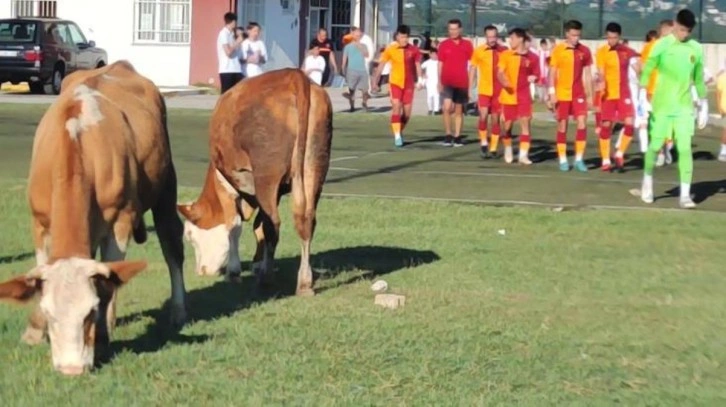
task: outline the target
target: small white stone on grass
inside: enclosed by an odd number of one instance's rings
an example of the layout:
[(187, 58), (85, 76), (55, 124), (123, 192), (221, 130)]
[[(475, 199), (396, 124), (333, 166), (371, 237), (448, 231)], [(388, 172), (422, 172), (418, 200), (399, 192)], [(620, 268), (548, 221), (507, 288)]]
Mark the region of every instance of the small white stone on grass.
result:
[(506, 234), (506, 230), (504, 229), (499, 229), (497, 233), (502, 236), (505, 236)]
[(384, 280), (376, 280), (371, 286), (371, 290), (375, 292), (383, 292), (387, 290), (388, 289), (388, 285), (386, 281)]
[(405, 296), (401, 295), (393, 294), (379, 294), (375, 296), (375, 302), (374, 300), (375, 305), (379, 305), (391, 309), (396, 309), (405, 305)]

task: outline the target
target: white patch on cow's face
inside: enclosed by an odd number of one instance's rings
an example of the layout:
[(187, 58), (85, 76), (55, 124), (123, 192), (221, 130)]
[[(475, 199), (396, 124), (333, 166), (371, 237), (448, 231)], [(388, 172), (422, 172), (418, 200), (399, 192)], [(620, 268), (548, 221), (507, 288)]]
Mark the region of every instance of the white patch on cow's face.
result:
[(196, 274), (203, 276), (212, 276), (219, 275), (222, 268), (228, 264), (230, 255), (230, 237), (235, 235), (239, 236), (242, 222), (240, 216), (236, 215), (230, 229), (225, 224), (221, 224), (208, 229), (200, 228), (190, 221), (185, 221), (184, 238), (191, 243), (194, 249), (196, 262)]
[(99, 312), (99, 299), (92, 277), (102, 273), (103, 265), (90, 259), (71, 258), (57, 261), (51, 265), (41, 266), (40, 278), (44, 281), (41, 296), (40, 307), (48, 321), (48, 331), (50, 339), (53, 367), (64, 374), (76, 375), (92, 368), (94, 360), (95, 330), (96, 319)]
[(68, 118), (65, 127), (72, 139), (76, 140), (82, 131), (100, 122), (104, 118), (102, 114), (96, 97), (103, 97), (101, 93), (81, 83), (74, 90), (74, 100), (81, 102), (81, 112), (78, 117)]

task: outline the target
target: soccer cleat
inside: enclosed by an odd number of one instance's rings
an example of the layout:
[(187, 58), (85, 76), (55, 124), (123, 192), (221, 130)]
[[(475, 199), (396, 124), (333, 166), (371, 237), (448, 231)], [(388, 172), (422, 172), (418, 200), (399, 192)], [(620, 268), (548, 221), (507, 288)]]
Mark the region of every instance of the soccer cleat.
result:
[(608, 172), (612, 171), (612, 167), (610, 163), (604, 163), (603, 165), (602, 163), (601, 170), (603, 172)]
[(480, 148), (480, 154), (482, 159), (488, 159), (490, 158), (489, 147), (488, 145), (481, 145)]
[(683, 197), (679, 199), (679, 206), (683, 209), (692, 209), (696, 207), (696, 205), (690, 197), (687, 197), (683, 198)]
[(396, 147), (403, 147), (404, 143), (403, 138), (401, 137), (395, 137), (394, 139), (394, 143)]
[(464, 145), (463, 141), (462, 141), (461, 137), (456, 137), (453, 139), (453, 143), (452, 143), (454, 147), (460, 147)]
[(452, 146), (453, 142), (453, 137), (450, 135), (446, 135), (443, 142), (442, 141), (442, 145), (447, 146)]
[(518, 162), (523, 165), (531, 165), (532, 163), (532, 161), (525, 155), (520, 155), (518, 159)]
[(559, 169), (564, 172), (568, 172), (570, 169), (569, 163), (566, 160), (565, 162), (561, 162), (559, 165)]
[(506, 163), (511, 164), (513, 161), (513, 153), (511, 145), (504, 148), (504, 159)]
[(576, 160), (573, 167), (578, 171), (581, 172), (586, 172), (588, 171), (587, 167), (584, 162), (585, 161), (580, 160)]
[(665, 156), (663, 152), (661, 152), (663, 151), (659, 152), (656, 161), (656, 167), (660, 167), (664, 166), (665, 162)]
[(624, 157), (620, 156), (615, 156), (614, 159), (615, 165), (619, 172), (624, 172)]

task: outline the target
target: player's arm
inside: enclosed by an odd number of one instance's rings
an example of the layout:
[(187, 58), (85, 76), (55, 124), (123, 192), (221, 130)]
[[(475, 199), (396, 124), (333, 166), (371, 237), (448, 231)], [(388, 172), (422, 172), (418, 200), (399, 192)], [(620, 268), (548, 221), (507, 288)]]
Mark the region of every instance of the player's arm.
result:
[(469, 66), (469, 82), (470, 84), (474, 84), (477, 83), (473, 81), (475, 81), (478, 68), (479, 64), (478, 52), (475, 50), (471, 58)]
[(509, 58), (505, 55), (501, 55), (497, 67), (497, 79), (505, 90), (510, 93), (514, 93), (510, 82), (506, 75), (507, 59)]
[(592, 67), (593, 63), (592, 59), (592, 55), (589, 50), (585, 48), (587, 51), (585, 55), (585, 59), (583, 62), (583, 84), (586, 96), (586, 100), (588, 100), (590, 105), (592, 103), (593, 89)]
[(605, 62), (606, 52), (603, 51), (603, 48), (600, 48), (597, 53), (595, 58), (596, 62), (595, 77), (595, 83), (596, 91), (600, 91), (604, 90), (605, 86)]
[(348, 46), (346, 45), (345, 49), (344, 47), (341, 63), (341, 72), (345, 72), (347, 66), (348, 60)]
[(704, 65), (703, 60), (702, 51), (697, 53), (697, 54), (693, 69), (693, 81), (696, 91), (698, 95), (699, 99), (706, 99), (707, 93), (704, 77)]
[(387, 47), (381, 54), (378, 64), (371, 79), (371, 85), (373, 90), (378, 89), (378, 85), (381, 73), (385, 66), (390, 60), (390, 53)]
[(422, 69), (422, 53), (418, 50), (414, 58), (416, 73), (418, 80), (418, 85), (419, 87), (423, 87), (425, 83), (424, 80)]
[(558, 71), (559, 57), (559, 53), (554, 48), (550, 55), (550, 66), (548, 78), (548, 100), (554, 101), (556, 94), (556, 88)]

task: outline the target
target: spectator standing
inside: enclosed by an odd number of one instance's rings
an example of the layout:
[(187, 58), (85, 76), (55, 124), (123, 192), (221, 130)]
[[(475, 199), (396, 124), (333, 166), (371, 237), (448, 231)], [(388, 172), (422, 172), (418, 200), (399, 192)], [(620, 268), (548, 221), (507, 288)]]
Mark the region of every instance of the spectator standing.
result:
[(324, 59), (326, 63), (326, 66), (322, 76), (322, 82), (323, 86), (327, 86), (333, 76), (338, 70), (333, 51), (333, 43), (328, 37), (328, 31), (324, 28), (320, 28), (316, 37), (311, 42), (310, 46), (318, 46), (320, 54)]
[(266, 48), (264, 42), (260, 40), (261, 28), (259, 24), (255, 22), (250, 22), (247, 27), (247, 32), (248, 38), (243, 41), (241, 45), (243, 66), (242, 64), (242, 71), (246, 77), (252, 77), (257, 76), (263, 73), (262, 67), (260, 67), (266, 63), (268, 57)]
[(323, 72), (325, 68), (325, 62), (324, 58), (320, 54), (318, 46), (311, 46), (309, 52), (304, 61), (302, 69), (305, 74), (315, 83), (318, 85), (322, 85), (322, 78)]
[(343, 51), (343, 57), (341, 67), (345, 75), (348, 91), (342, 95), (349, 100), (350, 108), (351, 113), (355, 110), (354, 102), (356, 89), (361, 91), (363, 108), (367, 109), (368, 94), (369, 88), (369, 75), (366, 63), (368, 55), (368, 49), (361, 41), (362, 31), (357, 27), (352, 27), (350, 32), (351, 38), (351, 42), (346, 45)]
[(222, 94), (224, 93), (242, 79), (241, 67), (239, 60), (239, 54), (240, 46), (243, 40), (241, 36), (235, 37), (235, 33), (237, 17), (234, 13), (229, 12), (224, 14), (224, 19), (225, 25), (220, 31), (217, 38), (218, 70)]

